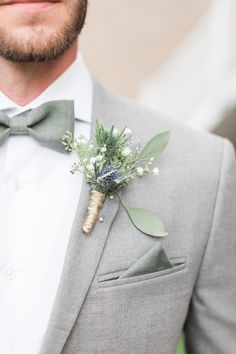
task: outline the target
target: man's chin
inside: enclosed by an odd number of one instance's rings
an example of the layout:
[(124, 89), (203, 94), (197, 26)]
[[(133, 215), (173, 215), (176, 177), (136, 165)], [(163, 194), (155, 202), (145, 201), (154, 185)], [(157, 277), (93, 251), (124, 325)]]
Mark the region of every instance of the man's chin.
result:
[[(25, 11), (22, 16), (14, 16), (15, 20), (10, 18), (8, 23), (4, 21), (3, 14), (0, 6), (0, 55), (4, 58), (16, 62), (40, 62), (52, 59), (54, 60), (61, 56), (74, 42), (83, 27), (87, 8), (87, 0), (68, 0), (68, 2), (55, 2), (55, 6), (61, 6), (54, 16), (52, 10), (42, 11), (37, 15), (31, 13), (26, 15)], [(45, 16), (41, 16), (44, 12)]]
[(43, 62), (49, 60), (54, 60), (60, 57), (67, 49), (72, 43), (61, 37), (57, 33), (51, 32), (50, 35), (46, 32), (44, 28), (40, 27), (35, 28), (33, 32), (30, 31), (26, 34), (18, 33), (17, 36), (9, 33), (4, 38), (5, 42), (1, 42), (1, 34), (0, 37), (0, 55), (5, 59), (17, 63), (22, 63)]

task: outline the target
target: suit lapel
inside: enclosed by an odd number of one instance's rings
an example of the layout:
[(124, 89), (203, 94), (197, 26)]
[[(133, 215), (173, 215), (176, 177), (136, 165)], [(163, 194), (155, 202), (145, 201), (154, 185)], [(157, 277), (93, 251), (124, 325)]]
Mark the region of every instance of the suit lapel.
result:
[[(106, 199), (102, 212), (104, 219), (103, 223), (97, 223), (93, 231), (89, 236), (85, 236), (81, 229), (85, 216), (90, 195), (90, 190), (84, 178), (82, 189), (73, 223), (72, 229), (61, 276), (51, 315), (47, 329), (41, 349), (39, 354), (57, 354), (61, 353), (73, 326), (78, 316), (89, 289), (100, 260), (107, 238), (111, 226), (119, 207), (119, 203), (117, 199), (112, 200)], [(106, 124), (111, 125), (112, 119), (104, 106), (106, 106), (101, 96), (103, 90), (94, 78), (94, 85), (93, 110), (92, 134), (94, 134), (96, 118)]]

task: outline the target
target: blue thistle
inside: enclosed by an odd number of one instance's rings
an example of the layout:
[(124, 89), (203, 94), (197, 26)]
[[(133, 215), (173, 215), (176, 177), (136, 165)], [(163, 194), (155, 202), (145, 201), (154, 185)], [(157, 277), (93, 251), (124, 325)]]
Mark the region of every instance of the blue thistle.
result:
[(103, 167), (101, 171), (96, 173), (96, 179), (98, 184), (104, 188), (108, 189), (106, 190), (112, 189), (115, 185), (119, 183), (119, 179), (120, 175), (119, 171), (114, 165), (110, 164), (109, 164), (104, 167)]

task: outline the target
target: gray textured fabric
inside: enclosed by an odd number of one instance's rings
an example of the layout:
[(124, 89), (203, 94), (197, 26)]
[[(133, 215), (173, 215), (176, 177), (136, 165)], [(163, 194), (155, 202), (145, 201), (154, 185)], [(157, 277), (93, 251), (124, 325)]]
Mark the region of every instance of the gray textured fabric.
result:
[(73, 133), (74, 131), (74, 102), (71, 100), (60, 100), (54, 101), (47, 102), (34, 109), (23, 112), (10, 118), (4, 112), (0, 111), (0, 143), (2, 144), (9, 135), (27, 134), (33, 137), (41, 143), (46, 146), (64, 153), (67, 152), (61, 143), (61, 139), (67, 130)]
[(93, 132), (95, 119), (99, 119), (105, 125), (115, 124), (118, 128), (129, 127), (138, 138), (145, 142), (156, 133), (166, 130), (172, 130), (170, 143), (157, 162), (160, 172), (158, 178), (150, 176), (143, 179), (138, 179), (124, 190), (123, 197), (128, 206), (148, 208), (159, 215), (169, 231), (169, 236), (160, 241), (173, 265), (172, 268), (124, 278), (120, 276), (155, 246), (158, 239), (144, 234), (134, 227), (117, 199), (107, 199), (102, 212), (104, 223), (98, 223), (90, 236), (85, 236), (81, 230), (89, 195), (89, 190), (84, 180), (81, 195), (74, 220), (60, 283), (48, 326), (40, 354), (174, 354), (179, 337), (184, 326), (186, 333), (188, 354), (233, 354), (236, 349), (236, 280), (235, 276), (236, 262), (236, 173), (235, 153), (232, 144), (227, 140), (208, 133), (201, 133), (179, 125), (160, 115), (140, 107), (126, 99), (117, 96), (107, 89), (94, 79), (93, 124)]

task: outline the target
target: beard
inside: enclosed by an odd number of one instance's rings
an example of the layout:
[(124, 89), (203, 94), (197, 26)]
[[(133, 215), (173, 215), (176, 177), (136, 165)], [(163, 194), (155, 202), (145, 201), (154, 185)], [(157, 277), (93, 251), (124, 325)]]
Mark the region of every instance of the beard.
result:
[(62, 56), (65, 52), (74, 42), (81, 31), (84, 25), (86, 17), (88, 4), (88, 0), (66, 0), (66, 6), (68, 14), (68, 20), (61, 23), (56, 29), (50, 30), (41, 26), (36, 26), (37, 18), (33, 18), (30, 20), (29, 27), (26, 33), (21, 37), (17, 34), (12, 34), (6, 29), (0, 27), (0, 56), (7, 60), (17, 63), (37, 63), (51, 60), (55, 60)]

